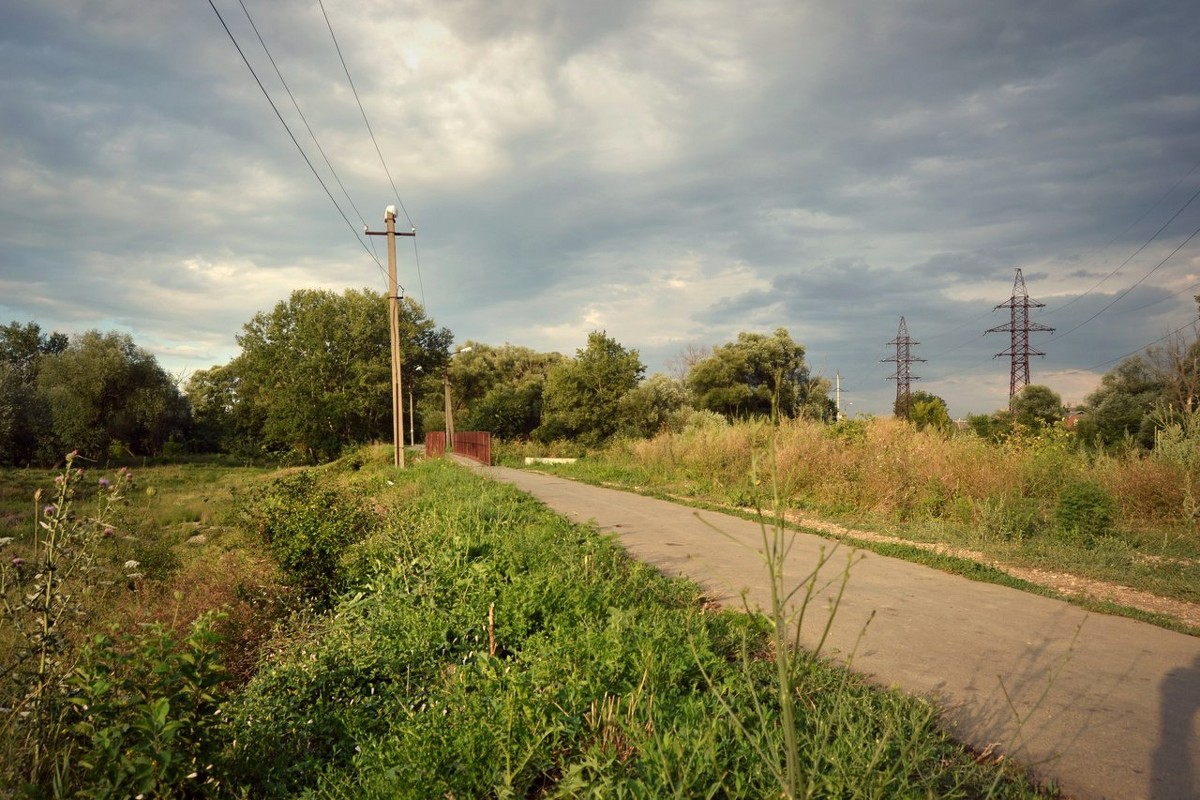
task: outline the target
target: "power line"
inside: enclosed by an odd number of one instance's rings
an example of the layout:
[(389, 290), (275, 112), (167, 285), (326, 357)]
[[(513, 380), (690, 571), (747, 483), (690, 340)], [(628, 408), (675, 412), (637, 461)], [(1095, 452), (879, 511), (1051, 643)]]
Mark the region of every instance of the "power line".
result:
[(382, 264), (369, 247), (359, 238), (358, 231), (348, 218), (304, 151), (263, 84), (213, 1), (209, 0), (210, 5), (258, 86), (311, 171), (361, 246), (382, 270)]
[(1074, 327), (1052, 339), (1052, 341), (1061, 339), (1087, 324), (1106, 311), (1123, 298), (1165, 264), (1195, 237), (1200, 233), (1200, 227), (1198, 227), (1167, 256), (1141, 278), (1121, 293), (1104, 307)]
[[(416, 227), (402, 200), (372, 128), (357, 90), (349, 71), (322, 0), (317, 0), (325, 20), (341, 64), (367, 129), (397, 201), (407, 220), (412, 231), (416, 232)], [(416, 240), (413, 236), (414, 254), (422, 298), (422, 305), (424, 305), (423, 279), (421, 275)]]
[[(1123, 268), (1162, 233), (1200, 194), (1200, 189), (1189, 198), (1186, 203), (1140, 247), (1115, 269), (1088, 290), (1063, 304), (1046, 312), (1049, 315), (1056, 313), (1089, 295), (1096, 289)], [(1110, 241), (1096, 252), (1100, 252), (1114, 242), (1117, 238), (1140, 222), (1188, 177), (1200, 167), (1199, 161), (1183, 176), (1139, 218), (1113, 237)]]
[(1062, 374), (1067, 374), (1088, 372), (1092, 372), (1102, 367), (1115, 363), (1142, 352), (1153, 346), (1177, 334), (1189, 326), (1196, 324), (1195, 319), (1170, 331), (1166, 334), (1142, 346), (1135, 350), (1118, 357), (1111, 359), (1083, 369), (1069, 370), (1064, 370)]
[(357, 207), (313, 130), (265, 42), (244, 1), (239, 0), (242, 9), (262, 48), (293, 105), (325, 163), (351, 207), (358, 216), (361, 224), (366, 227), (366, 221), (362, 213)]

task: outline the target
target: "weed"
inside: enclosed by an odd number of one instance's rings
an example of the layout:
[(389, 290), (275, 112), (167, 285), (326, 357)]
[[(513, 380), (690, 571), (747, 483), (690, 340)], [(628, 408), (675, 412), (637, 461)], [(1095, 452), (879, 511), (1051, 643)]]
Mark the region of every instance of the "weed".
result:
[(1063, 534), (1070, 537), (1080, 537), (1085, 541), (1110, 534), (1115, 516), (1115, 502), (1099, 484), (1089, 481), (1077, 481), (1067, 485), (1059, 495), (1055, 517), (1058, 529)]
[(241, 504), (245, 525), (267, 543), (285, 575), (320, 605), (326, 604), (345, 586), (345, 572), (341, 563), (343, 550), (368, 534), (373, 520), (365, 505), (344, 491), (321, 483), (313, 471), (302, 471), (275, 479), (266, 487), (249, 495)]
[(54, 490), (47, 494), (39, 489), (34, 495), (36, 525), (32, 539), (32, 548), (25, 556), (13, 554), (0, 561), (0, 603), (15, 640), (9, 652), (11, 661), (0, 666), (0, 677), (10, 684), (3, 696), (11, 699), (0, 720), (0, 738), (8, 749), (4, 779), (11, 781), (17, 778), (16, 765), (25, 765), (24, 780), (36, 784), (45, 778), (66, 732), (62, 723), (67, 692), (66, 681), (74, 665), (74, 642), (79, 638), (88, 613), (87, 598), (105, 576), (96, 556), (101, 543), (115, 534), (112, 521), (133, 479), (129, 470), (121, 470), (115, 477), (98, 479), (93, 515), (80, 516), (75, 509), (84, 492), (84, 470), (76, 466), (78, 454), (67, 454), (65, 470), (56, 477)]

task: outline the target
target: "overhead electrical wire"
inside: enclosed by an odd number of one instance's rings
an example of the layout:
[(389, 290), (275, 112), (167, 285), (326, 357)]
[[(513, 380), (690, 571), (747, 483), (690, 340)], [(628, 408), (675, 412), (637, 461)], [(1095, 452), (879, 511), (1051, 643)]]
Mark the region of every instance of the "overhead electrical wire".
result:
[[(358, 216), (360, 223), (366, 228), (367, 224), (363, 215), (353, 200), (313, 130), (275, 60), (243, 0), (238, 0), (240, 5), (264, 52), (271, 64), (281, 84), (285, 90), (317, 149), (337, 184), (351, 207)], [(372, 250), (375, 242), (371, 240)]]
[[(1198, 189), (1165, 223), (1122, 263), (1084, 293), (1046, 313), (1055, 313), (1086, 297), (1127, 265), (1148, 246), (1200, 196)], [(1133, 284), (1127, 288), (1103, 308), (1079, 324), (1049, 340), (1056, 341), (1074, 332), (1104, 313), (1164, 265), (1194, 238), (1200, 234), (1198, 227), (1166, 257)], [(1128, 230), (1142, 220), (1185, 180), (1200, 167), (1199, 160), (1157, 201), (1133, 223), (1124, 230)], [(989, 362), (982, 362), (941, 375), (937, 380), (943, 380), (982, 368)], [(961, 349), (972, 343), (975, 339), (967, 339), (949, 350), (935, 353), (934, 356), (944, 356)], [(934, 338), (941, 338), (964, 327), (970, 323), (966, 323), (942, 334), (936, 334)], [(1170, 295), (1172, 297), (1200, 286), (1198, 283)], [(1134, 310), (1142, 310), (1169, 298), (1163, 298)], [(1133, 352), (1139, 352), (1167, 337), (1163, 337)], [(1103, 366), (1127, 357), (1123, 356), (1096, 366)], [(1109, 246), (1118, 237), (1113, 237), (1101, 250)]]
[[(1176, 213), (1153, 234), (1148, 240), (1115, 269), (1086, 291), (1063, 304), (1047, 311), (1048, 316), (1066, 308), (1090, 294), (1123, 268), (1162, 233), (1200, 194), (1198, 189), (1184, 204)], [(1199, 160), (1186, 173), (1136, 220), (1120, 232), (1114, 235), (1112, 239), (1096, 252), (1100, 252), (1109, 246), (1124, 233), (1142, 221), (1147, 216), (1188, 177), (1200, 167)]]
[(254, 23), (254, 18), (250, 16), (250, 8), (247, 8), (245, 0), (238, 0), (242, 13), (246, 13), (246, 20), (254, 31), (254, 36), (258, 36), (258, 42), (266, 55), (266, 60), (270, 61), (276, 75), (283, 87), (283, 91), (287, 92), (289, 100), (292, 101), (292, 106), (300, 116), (300, 121), (304, 123), (305, 129), (323, 160), (337, 183), (337, 187), (341, 189), (343, 195), (354, 211), (359, 217), (359, 221), (365, 227), (367, 221), (350, 195), (337, 172), (325, 151), (317, 138), (317, 134), (308, 123), (308, 119), (294, 95), (278, 64), (275, 61), (275, 56), (271, 54), (270, 48), (266, 46), (266, 42), (263, 38), (263, 34), (258, 29), (258, 25)]
[(314, 166), (285, 120), (230, 29), (213, 0), (209, 0), (210, 5), (258, 86), (311, 171), (353, 234), (356, 240), (381, 269), (383, 268), (377, 257), (360, 237), (357, 230), (345, 213)]
[(1153, 274), (1164, 265), (1195, 237), (1200, 234), (1200, 227), (1198, 227), (1169, 254), (1137, 281), (1122, 292), (1105, 306), (1082, 322), (1061, 334), (1052, 337), (1049, 341), (1055, 341), (1060, 340), (1089, 323), (1105, 312)]
[(1182, 331), (1186, 328), (1197, 324), (1197, 320), (1193, 320), (1172, 330), (1160, 337), (1130, 352), (1123, 355), (1097, 364), (1083, 369), (1064, 370), (1064, 374), (1092, 372), (1100, 368), (1120, 361), (1143, 352), (1154, 345), (1164, 341)]
[[(416, 227), (401, 198), (383, 153), (371, 126), (364, 107), (350, 73), (322, 0), (317, 0), (332, 40), (353, 95), (360, 110), (363, 120), (400, 208), (404, 214), (412, 231), (416, 232)], [(422, 299), (422, 305), (424, 305), (424, 291), (416, 240), (414, 235), (413, 242), (415, 263)]]

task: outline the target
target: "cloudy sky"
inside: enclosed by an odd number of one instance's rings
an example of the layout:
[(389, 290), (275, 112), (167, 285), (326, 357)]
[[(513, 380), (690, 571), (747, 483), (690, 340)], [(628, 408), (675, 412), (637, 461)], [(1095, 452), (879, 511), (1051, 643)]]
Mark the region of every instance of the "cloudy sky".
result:
[[(572, 353), (598, 328), (640, 352), (651, 371), (663, 371), (682, 350), (728, 342), (740, 331), (788, 329), (821, 375), (841, 374), (847, 411), (888, 413), (895, 391), (889, 354), (902, 315), (916, 345), (915, 387), (942, 395), (954, 415), (995, 410), (1008, 402), (1008, 334), (982, 334), (1009, 321), (1005, 309), (1018, 267), (1040, 308), (1032, 319), (1058, 331), (1033, 335), (1033, 379), (1078, 402), (1116, 360), (1194, 319), (1200, 267), (1200, 192), (1200, 21), (1192, 0), (789, 0), (749, 4), (720, 0), (400, 0), (212, 0), (337, 205), (315, 178), (208, 2), (166, 3), (147, 0), (14, 0), (0, 5), (0, 321), (37, 321), (46, 331), (125, 330), (176, 374), (228, 362), (243, 324), (300, 288), (386, 288), (382, 241), (359, 238), (363, 221), (381, 230), (384, 207), (401, 200), (419, 235), (400, 244), (400, 282), (459, 342), (470, 339)], [(332, 176), (248, 21), (247, 10), (334, 171)], [(376, 151), (330, 32), (331, 27), (382, 154)]]

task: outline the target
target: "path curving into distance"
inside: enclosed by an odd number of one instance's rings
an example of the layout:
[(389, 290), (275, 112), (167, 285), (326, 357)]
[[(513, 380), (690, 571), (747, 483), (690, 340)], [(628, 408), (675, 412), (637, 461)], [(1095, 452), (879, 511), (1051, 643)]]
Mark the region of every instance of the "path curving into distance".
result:
[[(882, 684), (936, 699), (943, 711), (943, 722), (956, 737), (979, 751), (991, 750), (1030, 766), (1035, 778), (1055, 781), (1067, 796), (1087, 800), (1189, 800), (1200, 797), (1200, 639), (1132, 620), (1089, 612), (1064, 602), (944, 573), (928, 567), (849, 548), (810, 534), (797, 533), (784, 573), (796, 582), (809, 573), (823, 551), (833, 554), (822, 575), (832, 581), (804, 624), (804, 640), (812, 645), (826, 623), (828, 599), (837, 592), (838, 575), (852, 557), (850, 576), (823, 652)], [(615, 535), (630, 554), (670, 575), (687, 575), (727, 606), (741, 607), (743, 592), (752, 606), (770, 607), (767, 574), (761, 556), (762, 530), (757, 522), (529, 471), (459, 462), (487, 476), (515, 485), (565, 517)]]

